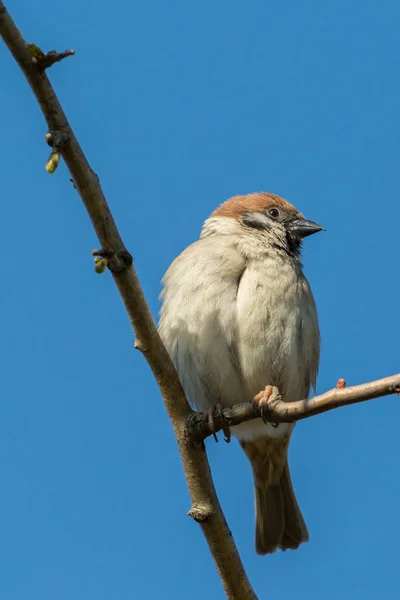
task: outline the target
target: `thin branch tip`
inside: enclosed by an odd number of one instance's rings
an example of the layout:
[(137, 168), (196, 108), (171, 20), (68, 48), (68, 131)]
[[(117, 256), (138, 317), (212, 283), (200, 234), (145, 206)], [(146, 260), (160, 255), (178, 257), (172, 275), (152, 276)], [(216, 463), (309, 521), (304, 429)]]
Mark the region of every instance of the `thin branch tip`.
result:
[(93, 257), (94, 256), (97, 257), (108, 258), (112, 256), (113, 254), (114, 253), (110, 250), (103, 248), (99, 249), (93, 249), (91, 253)]

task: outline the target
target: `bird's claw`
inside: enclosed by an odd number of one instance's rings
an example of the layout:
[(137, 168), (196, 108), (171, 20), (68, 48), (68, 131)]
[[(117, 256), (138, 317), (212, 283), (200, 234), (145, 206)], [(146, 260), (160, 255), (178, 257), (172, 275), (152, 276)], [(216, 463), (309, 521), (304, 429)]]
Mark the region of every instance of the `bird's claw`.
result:
[(224, 440), (226, 443), (230, 443), (231, 441), (231, 431), (229, 426), (226, 426), (225, 428), (224, 426), (222, 430), (224, 435)]
[(264, 390), (259, 393), (252, 399), (251, 404), (257, 408), (260, 414), (261, 418), (265, 424), (271, 424), (274, 428), (278, 428), (279, 423), (275, 422), (271, 422), (267, 420), (269, 409), (268, 411), (271, 400), (277, 399), (280, 396), (278, 388), (275, 386), (267, 385)]
[[(216, 432), (214, 417), (218, 416), (219, 418), (223, 419), (223, 408), (221, 404), (216, 404), (211, 407), (207, 410), (203, 412), (203, 419), (207, 424), (214, 438), (217, 443), (219, 442)], [(229, 444), (231, 440), (231, 432), (228, 424), (222, 428), (224, 436), (224, 441)]]

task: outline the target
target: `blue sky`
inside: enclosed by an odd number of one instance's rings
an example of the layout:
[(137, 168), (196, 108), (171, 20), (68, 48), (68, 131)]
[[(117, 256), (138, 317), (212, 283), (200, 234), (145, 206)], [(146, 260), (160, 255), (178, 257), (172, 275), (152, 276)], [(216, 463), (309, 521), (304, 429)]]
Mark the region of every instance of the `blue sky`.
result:
[[(48, 72), (92, 167), (97, 171), (126, 244), (131, 251), (153, 314), (157, 315), (160, 278), (173, 258), (198, 235), (203, 221), (221, 201), (235, 194), (263, 190), (281, 194), (328, 231), (305, 242), (304, 263), (319, 309), (323, 343), (318, 391), (330, 389), (341, 376), (351, 385), (399, 372), (399, 119), (400, 93), (399, 2), (284, 1), (116, 2), (70, 0), (51, 4), (41, 1), (8, 4), (25, 37), (45, 50), (74, 48), (77, 54)], [(1, 92), (2, 236), (0, 463), (0, 591), (6, 600), (117, 600), (126, 598), (216, 600), (224, 596), (200, 528), (186, 516), (190, 503), (174, 437), (154, 381), (142, 356), (133, 350), (133, 336), (111, 277), (95, 275), (90, 252), (98, 243), (64, 165), (51, 177), (46, 172), (45, 124), (26, 82), (4, 47), (0, 46)], [(253, 549), (253, 493), (250, 469), (237, 444), (207, 443), (219, 496), (246, 568), (260, 599), (279, 598), (391, 600), (398, 597), (398, 558), (400, 483), (398, 474), (400, 402), (395, 396), (319, 416), (298, 424), (291, 443), (290, 464), (297, 495), (310, 530), (311, 541), (297, 551), (258, 558)]]

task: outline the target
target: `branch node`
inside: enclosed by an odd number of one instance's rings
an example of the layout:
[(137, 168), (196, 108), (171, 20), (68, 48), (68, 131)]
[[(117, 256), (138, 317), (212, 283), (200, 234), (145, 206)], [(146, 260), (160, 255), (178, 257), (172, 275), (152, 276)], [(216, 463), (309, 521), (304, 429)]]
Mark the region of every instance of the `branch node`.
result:
[(47, 143), (50, 147), (55, 148), (61, 149), (65, 144), (69, 142), (69, 137), (68, 133), (64, 131), (55, 130), (51, 130), (45, 133), (45, 139)]
[(27, 49), (32, 58), (32, 60), (37, 66), (39, 70), (45, 70), (49, 68), (54, 64), (66, 58), (75, 54), (74, 50), (70, 49), (60, 53), (54, 50), (44, 53), (36, 44), (30, 43), (32, 44), (27, 44)]
[(52, 151), (48, 160), (45, 167), (47, 172), (51, 174), (55, 172), (58, 167), (60, 163), (61, 158), (61, 154), (60, 150), (69, 140), (69, 136), (66, 132), (54, 130), (55, 131), (48, 131), (45, 135), (45, 139), (47, 143), (52, 149)]
[(148, 347), (144, 345), (142, 341), (141, 340), (136, 338), (134, 342), (134, 349), (139, 350), (141, 353), (146, 354), (148, 351)]
[(211, 504), (207, 504), (203, 505), (192, 505), (191, 509), (186, 513), (197, 522), (203, 522), (212, 516), (214, 512)]
[(100, 249), (92, 250), (92, 256), (103, 258), (108, 260), (108, 267), (113, 274), (120, 273), (128, 268), (132, 266), (133, 260), (131, 255), (125, 248), (117, 252), (110, 249), (104, 248)]

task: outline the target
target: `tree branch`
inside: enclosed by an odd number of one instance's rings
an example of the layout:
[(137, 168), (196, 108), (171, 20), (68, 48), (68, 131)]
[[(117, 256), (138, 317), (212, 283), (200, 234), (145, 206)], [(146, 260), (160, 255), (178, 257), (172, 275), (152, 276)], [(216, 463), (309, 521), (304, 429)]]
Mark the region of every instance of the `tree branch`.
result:
[(196, 443), (188, 436), (187, 421), (191, 411), (171, 360), (159, 336), (132, 263), (131, 256), (125, 247), (110, 211), (97, 176), (91, 168), (78, 142), (45, 72), (27, 49), (27, 44), (6, 9), (4, 3), (0, 0), (0, 34), (25, 76), (41, 108), (48, 125), (53, 144), (64, 160), (71, 174), (74, 184), (84, 203), (103, 250), (107, 255), (108, 264), (123, 301), (136, 337), (135, 345), (144, 355), (154, 374), (175, 432), (192, 503), (189, 513), (200, 524), (215, 562), (228, 600), (256, 600), (256, 596), (248, 579), (218, 500), (203, 443)]
[(249, 402), (238, 405), (215, 412), (213, 416), (213, 425), (211, 429), (208, 420), (203, 418), (203, 413), (192, 413), (188, 418), (188, 426), (191, 438), (195, 440), (202, 440), (226, 427), (230, 427), (255, 418), (260, 417), (269, 422), (294, 422), (341, 407), (396, 393), (400, 395), (400, 373), (389, 377), (351, 387), (345, 387), (343, 380), (339, 380), (337, 387), (323, 394), (311, 398), (293, 402), (283, 402), (279, 396), (272, 395), (262, 409)]

